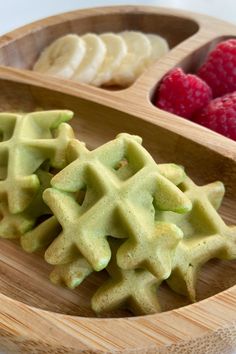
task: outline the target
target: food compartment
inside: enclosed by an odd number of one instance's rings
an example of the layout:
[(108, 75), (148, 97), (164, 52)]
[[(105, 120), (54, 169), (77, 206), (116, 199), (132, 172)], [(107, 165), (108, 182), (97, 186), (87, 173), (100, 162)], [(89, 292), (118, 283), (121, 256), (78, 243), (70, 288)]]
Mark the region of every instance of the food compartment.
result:
[(120, 32), (126, 30), (130, 30), (141, 31), (145, 33), (151, 33), (158, 34), (166, 38), (171, 48), (183, 41), (194, 34), (198, 31), (198, 25), (194, 20), (177, 16), (140, 11), (134, 9), (123, 13), (119, 10), (108, 13), (102, 11), (91, 15), (78, 15), (78, 19), (74, 15), (61, 22), (52, 20), (50, 25), (45, 19), (45, 25), (37, 25), (32, 32), (25, 31), (25, 34), (8, 41), (0, 47), (0, 65), (9, 66), (26, 69), (31, 69), (34, 63), (43, 49), (56, 39), (69, 33), (74, 33), (80, 35), (91, 32), (94, 33), (115, 32)]
[(150, 99), (153, 105), (159, 109), (194, 122), (208, 128), (229, 138), (235, 140), (234, 127), (233, 123), (235, 119), (234, 104), (236, 88), (235, 76), (234, 73), (236, 69), (236, 43), (234, 35), (218, 37), (202, 46), (179, 61), (177, 60), (175, 66), (170, 68), (161, 78), (150, 91)]
[[(157, 34), (166, 40), (170, 48), (172, 48), (197, 32), (199, 27), (195, 21), (186, 17), (170, 15), (161, 12), (149, 10), (142, 10), (135, 7), (121, 8), (106, 10), (100, 9), (89, 14), (84, 11), (77, 13), (67, 14), (64, 18), (59, 16), (33, 24), (33, 31), (22, 30), (22, 34), (11, 39), (6, 35), (6, 43), (4, 36), (0, 48), (0, 64), (23, 69), (31, 70), (43, 51), (47, 47), (57, 39), (68, 34), (84, 35), (90, 33), (99, 34), (112, 32), (117, 33), (124, 31), (137, 31), (145, 33)], [(160, 53), (151, 58), (151, 52), (154, 53), (154, 46), (150, 40), (146, 37), (130, 39), (128, 44), (127, 40), (122, 37), (116, 38), (99, 38), (101, 43), (97, 43), (94, 38), (88, 38), (79, 45), (74, 37), (66, 40), (64, 46), (71, 55), (71, 60), (66, 70), (53, 67), (55, 59), (58, 55), (58, 63), (68, 59), (65, 54), (61, 44), (60, 51), (59, 46), (50, 54), (45, 69), (45, 59), (38, 67), (38, 71), (45, 74), (99, 86), (118, 89), (130, 86), (139, 75), (154, 61), (167, 51), (166, 45), (160, 44)], [(93, 51), (97, 51), (96, 60), (91, 62), (91, 58)], [(144, 50), (138, 50), (135, 46), (134, 41), (138, 41), (136, 47), (140, 46)], [(90, 68), (84, 60), (89, 57), (88, 62), (91, 63)], [(77, 52), (86, 50), (84, 54), (79, 55)], [(96, 75), (90, 73), (92, 69), (96, 71)], [(135, 68), (130, 68), (129, 60)], [(80, 66), (82, 66), (83, 75), (81, 75)], [(76, 61), (81, 64), (76, 66)], [(133, 55), (133, 59), (127, 59)], [(101, 65), (97, 64), (101, 59)], [(103, 50), (107, 54), (102, 54)], [(101, 77), (100, 70), (103, 73)]]
[(213, 50), (218, 44), (229, 39), (235, 39), (235, 35), (231, 35), (233, 36), (224, 36), (218, 37), (202, 46), (188, 55), (181, 61), (177, 63), (176, 62), (176, 67), (180, 67), (187, 73), (192, 73), (192, 74), (196, 73), (199, 68), (205, 61), (207, 57), (209, 52)]
[[(175, 66), (171, 68), (169, 68), (169, 71), (175, 67), (179, 67), (186, 73), (192, 74), (196, 74), (196, 73), (200, 67), (205, 61), (208, 55), (208, 53), (212, 51), (217, 45), (218, 44), (229, 39), (235, 38), (233, 35), (231, 36), (226, 36), (218, 37), (211, 41), (210, 41), (202, 46), (196, 50), (188, 54), (185, 58), (180, 61), (176, 62)], [(155, 86), (151, 88), (150, 93), (150, 98), (151, 102), (154, 102), (155, 93), (159, 86), (163, 78), (163, 77), (158, 81), (156, 82)], [(166, 72), (165, 75), (167, 74)]]
[[(70, 109), (75, 112), (75, 116), (71, 122), (78, 138), (83, 141), (92, 149), (113, 138), (121, 132), (140, 135), (143, 139), (144, 145), (158, 163), (173, 162), (185, 166), (187, 174), (191, 176), (196, 183), (204, 184), (219, 180), (224, 181), (226, 188), (226, 196), (220, 212), (228, 224), (236, 223), (236, 189), (233, 177), (236, 171), (236, 163), (230, 159), (222, 156), (196, 143), (151, 123), (111, 108), (73, 96), (35, 86), (1, 80), (2, 92), (0, 98), (0, 111), (28, 111), (44, 109)], [(0, 287), (2, 293), (12, 298), (39, 308), (66, 314), (93, 317), (95, 316), (90, 307), (90, 299), (93, 293), (107, 276), (104, 272), (98, 274), (94, 273), (74, 291), (58, 287), (50, 283), (48, 277), (51, 267), (43, 259), (41, 254), (27, 254), (19, 247), (18, 243), (4, 240), (0, 240), (1, 248)], [(235, 274), (236, 261), (227, 261), (213, 260), (203, 267), (197, 286), (197, 301), (222, 291), (235, 284), (236, 279)], [(168, 310), (186, 305), (190, 302), (184, 297), (171, 292), (164, 282), (158, 293), (163, 310)], [(131, 316), (129, 312), (124, 310), (107, 314), (108, 317), (114, 317)], [(222, 279), (222, 274), (226, 274)]]

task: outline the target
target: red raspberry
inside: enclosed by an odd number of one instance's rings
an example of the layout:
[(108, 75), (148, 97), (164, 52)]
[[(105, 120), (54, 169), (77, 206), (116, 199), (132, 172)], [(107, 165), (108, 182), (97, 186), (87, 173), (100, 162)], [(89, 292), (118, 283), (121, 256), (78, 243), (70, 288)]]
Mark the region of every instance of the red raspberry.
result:
[(198, 116), (195, 117), (194, 121), (219, 133), (236, 141), (236, 92), (233, 92), (222, 97), (216, 98), (209, 103)]
[(196, 76), (191, 74), (185, 74), (181, 68), (176, 68), (171, 71), (164, 77), (156, 94), (155, 103), (156, 106), (167, 111), (183, 117), (191, 119), (193, 116), (195, 114), (208, 104), (212, 97), (212, 93), (210, 87), (206, 83)]
[(231, 92), (236, 91), (236, 39), (230, 39), (219, 44), (210, 52), (206, 61), (200, 68), (197, 74), (211, 87), (214, 97), (218, 97)]

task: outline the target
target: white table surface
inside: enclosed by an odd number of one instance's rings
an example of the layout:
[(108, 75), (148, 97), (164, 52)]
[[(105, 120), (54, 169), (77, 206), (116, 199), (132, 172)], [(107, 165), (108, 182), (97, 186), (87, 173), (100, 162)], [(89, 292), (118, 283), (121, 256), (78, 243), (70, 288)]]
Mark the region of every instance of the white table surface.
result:
[(55, 14), (82, 8), (101, 6), (134, 4), (135, 5), (142, 5), (161, 6), (182, 9), (206, 14), (220, 18), (236, 24), (236, 0), (140, 0), (133, 1), (131, 0), (127, 1), (99, 0), (98, 1), (92, 0), (17, 0), (0, 0), (0, 35), (33, 21)]

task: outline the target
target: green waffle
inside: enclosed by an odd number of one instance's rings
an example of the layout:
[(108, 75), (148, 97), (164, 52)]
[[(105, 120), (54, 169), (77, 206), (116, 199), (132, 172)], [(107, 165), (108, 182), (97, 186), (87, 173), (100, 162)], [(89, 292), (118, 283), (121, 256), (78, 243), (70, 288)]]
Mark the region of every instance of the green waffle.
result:
[[(181, 231), (174, 225), (165, 223), (155, 223), (155, 214), (157, 210), (170, 210), (183, 213), (191, 209), (191, 203), (176, 186), (161, 174), (161, 170), (146, 150), (142, 147), (140, 138), (126, 134), (120, 134), (115, 140), (111, 141), (92, 151), (88, 151), (84, 145), (76, 141), (71, 142), (71, 154), (79, 157), (52, 179), (52, 188), (46, 190), (43, 195), (45, 201), (53, 212), (63, 230), (47, 249), (45, 255), (47, 262), (56, 265), (66, 265), (77, 260), (82, 255), (95, 271), (100, 271), (108, 265), (111, 257), (111, 250), (106, 237), (110, 236), (117, 238), (127, 238), (118, 251), (118, 263), (123, 268), (144, 267), (161, 279), (168, 277), (171, 269), (171, 256), (182, 235)], [(184, 173), (180, 167), (175, 166), (179, 173), (171, 175), (169, 171), (170, 179), (177, 181)], [(136, 257), (136, 263), (130, 263), (130, 243), (138, 246), (133, 250)], [(85, 195), (83, 202), (77, 194), (83, 190)], [(65, 279), (64, 266), (62, 274)]]
[(117, 266), (116, 257), (116, 253), (122, 244), (120, 240), (111, 239), (110, 243), (112, 251), (112, 258), (106, 270), (110, 277), (95, 293), (92, 298), (92, 309), (98, 314), (102, 314), (105, 312), (110, 312), (122, 308), (130, 309), (134, 313), (137, 315), (152, 314), (160, 311), (160, 307), (157, 295), (157, 288), (160, 282), (160, 281), (147, 270), (143, 269), (124, 270)]
[(72, 128), (68, 124), (64, 123), (72, 118), (73, 113), (69, 111), (54, 111), (36, 112), (24, 114), (4, 113), (0, 113), (0, 196), (3, 201), (7, 203), (10, 214), (15, 214), (23, 212), (31, 203), (40, 188), (40, 182), (38, 177), (35, 173), (44, 161), (49, 161), (51, 167), (60, 169), (66, 166), (66, 158), (65, 154), (68, 143), (73, 136)]
[(25, 233), (32, 229), (37, 221), (37, 219), (43, 215), (50, 215), (51, 213), (50, 209), (46, 205), (43, 201), (42, 196), (43, 191), (50, 186), (50, 181), (52, 177), (52, 174), (46, 171), (40, 169), (34, 173), (39, 181), (39, 189), (34, 197), (34, 198), (27, 208), (22, 212), (16, 214), (12, 214), (9, 210), (7, 201), (3, 198), (1, 199), (0, 204), (0, 216), (1, 214), (0, 223), (0, 238), (17, 239), (23, 237)]
[(22, 248), (27, 252), (31, 253), (34, 252), (45, 249), (59, 234), (61, 232), (61, 228), (60, 225), (57, 220), (54, 216), (49, 215), (47, 219), (42, 221), (38, 224), (38, 225), (34, 227), (29, 231), (22, 235), (20, 240)]
[(164, 212), (157, 214), (157, 220), (175, 223), (184, 233), (184, 237), (179, 243), (176, 249), (175, 255), (173, 259), (173, 263), (171, 275), (167, 281), (170, 287), (176, 292), (184, 295), (188, 295), (191, 300), (195, 302), (196, 296), (196, 283), (198, 274), (202, 266), (208, 261), (213, 258), (228, 259), (236, 259), (236, 227), (230, 227), (226, 225), (217, 211), (224, 195), (224, 185), (220, 182), (216, 182), (203, 186), (198, 186), (189, 178), (187, 178), (178, 186), (192, 202), (192, 210), (184, 215), (180, 215), (170, 212)]
[[(50, 276), (51, 281), (56, 284), (64, 285), (72, 289), (78, 286), (93, 270), (91, 266), (88, 262), (82, 255), (78, 255), (75, 261), (56, 266)], [(54, 215), (21, 237), (21, 246), (28, 252), (33, 252), (45, 248), (58, 236), (61, 231), (60, 225)], [(160, 173), (177, 185), (184, 180), (185, 176), (183, 169), (173, 164), (162, 164), (158, 166)], [(78, 149), (73, 151), (73, 154), (69, 154), (71, 161), (79, 157)], [(83, 198), (85, 193), (83, 190), (80, 194), (81, 194), (77, 200)], [(84, 150), (84, 143), (79, 143), (82, 147)], [(178, 233), (180, 231), (173, 229)], [(126, 163), (126, 170), (128, 167)]]
[(85, 279), (93, 272), (93, 268), (91, 266), (83, 256), (78, 256), (76, 260), (67, 264), (61, 265), (56, 266), (52, 272), (51, 271), (50, 278), (51, 282), (57, 285), (60, 285), (65, 286), (71, 289), (73, 289), (80, 285), (83, 281)]

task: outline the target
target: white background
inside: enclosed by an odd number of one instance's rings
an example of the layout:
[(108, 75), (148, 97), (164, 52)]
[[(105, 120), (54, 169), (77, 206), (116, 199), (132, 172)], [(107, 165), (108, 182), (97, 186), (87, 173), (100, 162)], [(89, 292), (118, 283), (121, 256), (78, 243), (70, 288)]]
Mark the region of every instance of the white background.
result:
[(0, 35), (22, 25), (47, 16), (58, 13), (80, 8), (100, 6), (121, 4), (124, 5), (128, 3), (137, 5), (140, 4), (169, 7), (185, 9), (187, 10), (204, 13), (236, 23), (236, 0), (144, 0), (138, 1), (126, 0), (120, 1), (106, 0), (108, 1), (100, 0), (97, 1), (93, 0), (15, 0), (0, 0)]
[(101, 6), (118, 5), (132, 4), (137, 5), (141, 4), (148, 5), (169, 7), (183, 9), (196, 12), (203, 13), (223, 19), (232, 22), (236, 24), (236, 0), (164, 0), (150, 0), (134, 1), (130, 0), (120, 1), (106, 0), (108, 1), (82, 0), (0, 0), (0, 34), (3, 34), (18, 27), (44, 17), (63, 12), (81, 8)]

